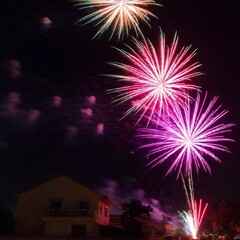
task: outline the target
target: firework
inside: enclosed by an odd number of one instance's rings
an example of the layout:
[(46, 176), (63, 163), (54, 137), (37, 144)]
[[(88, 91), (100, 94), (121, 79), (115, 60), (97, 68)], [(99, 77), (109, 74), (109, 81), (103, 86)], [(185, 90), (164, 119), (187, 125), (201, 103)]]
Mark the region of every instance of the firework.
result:
[(144, 115), (149, 115), (149, 122), (155, 113), (162, 114), (163, 111), (167, 112), (170, 104), (183, 104), (185, 98), (188, 98), (188, 90), (195, 90), (199, 88), (195, 85), (191, 84), (189, 80), (201, 74), (201, 73), (195, 70), (200, 66), (199, 62), (191, 63), (192, 59), (196, 53), (197, 50), (190, 52), (190, 46), (184, 47), (179, 51), (177, 50), (178, 42), (178, 37), (176, 33), (170, 46), (166, 45), (164, 32), (160, 31), (159, 49), (155, 49), (153, 45), (149, 39), (143, 38), (143, 41), (133, 39), (133, 43), (136, 49), (135, 50), (127, 45), (128, 51), (117, 49), (129, 62), (129, 64), (116, 62), (110, 63), (121, 70), (125, 71), (126, 75), (107, 75), (117, 79), (121, 82), (122, 86), (108, 91), (117, 95), (115, 102), (122, 103), (130, 101), (132, 105), (125, 113), (124, 117), (131, 113), (140, 113), (139, 122)]
[(201, 167), (207, 172), (211, 173), (211, 169), (207, 161), (208, 158), (221, 162), (219, 158), (215, 155), (214, 151), (220, 151), (229, 152), (228, 148), (222, 144), (223, 142), (234, 141), (223, 136), (222, 134), (230, 131), (230, 128), (235, 125), (231, 123), (227, 124), (220, 123), (220, 119), (227, 114), (227, 110), (221, 110), (221, 105), (217, 106), (216, 103), (218, 97), (214, 97), (210, 102), (207, 102), (207, 92), (204, 96), (203, 100), (201, 101), (199, 92), (195, 101), (191, 103), (188, 98), (187, 105), (183, 108), (178, 105), (173, 105), (168, 118), (163, 118), (160, 120), (156, 120), (158, 123), (158, 127), (141, 129), (139, 136), (148, 140), (151, 141), (142, 146), (149, 149), (149, 155), (154, 156), (153, 160), (149, 164), (153, 167), (166, 161), (172, 160), (170, 167), (167, 174), (173, 171), (177, 171), (179, 176), (180, 172), (184, 172), (186, 176), (191, 175), (194, 166), (198, 172)]
[(182, 175), (182, 179), (188, 203), (189, 211), (184, 211), (180, 212), (180, 215), (186, 225), (186, 229), (191, 235), (192, 239), (197, 239), (197, 237), (198, 231), (202, 222), (203, 217), (206, 211), (208, 204), (202, 205), (202, 199), (199, 200), (199, 203), (195, 200), (194, 195), (193, 182), (192, 178), (192, 174), (191, 173), (188, 177), (188, 189), (186, 183)]
[(95, 23), (95, 27), (96, 26), (100, 27), (94, 37), (94, 38), (99, 37), (111, 27), (111, 31), (110, 40), (116, 32), (119, 39), (129, 35), (131, 29), (133, 29), (137, 36), (140, 34), (143, 35), (141, 30), (139, 26), (139, 20), (145, 22), (150, 28), (150, 17), (157, 17), (146, 8), (152, 5), (155, 6), (162, 6), (158, 4), (153, 0), (76, 0), (78, 6), (82, 9), (89, 9), (93, 11), (80, 19), (79, 22), (85, 25), (91, 23)]
[(186, 229), (190, 234), (192, 238), (193, 239), (197, 239), (197, 236), (199, 228), (202, 222), (202, 219), (204, 215), (207, 208), (208, 204), (205, 205), (203, 209), (202, 206), (202, 201), (200, 198), (199, 204), (200, 205), (198, 205), (196, 200), (193, 201), (194, 207), (193, 212), (190, 211), (186, 212), (187, 211), (180, 212), (180, 215), (184, 221), (186, 225)]

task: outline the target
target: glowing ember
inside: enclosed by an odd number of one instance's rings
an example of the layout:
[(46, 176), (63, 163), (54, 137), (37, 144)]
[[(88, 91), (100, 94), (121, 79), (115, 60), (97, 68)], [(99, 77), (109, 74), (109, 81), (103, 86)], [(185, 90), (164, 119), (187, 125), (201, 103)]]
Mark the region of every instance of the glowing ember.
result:
[(173, 171), (178, 171), (178, 177), (182, 170), (186, 175), (191, 175), (194, 165), (198, 173), (200, 167), (202, 167), (205, 171), (212, 172), (206, 159), (211, 158), (216, 161), (221, 162), (219, 158), (215, 155), (214, 150), (220, 151), (229, 152), (228, 148), (221, 144), (224, 142), (230, 141), (234, 141), (223, 136), (222, 134), (230, 131), (230, 128), (235, 124), (224, 124), (219, 122), (223, 116), (227, 114), (227, 110), (220, 110), (221, 106), (216, 106), (217, 97), (215, 97), (207, 104), (207, 92), (201, 102), (200, 95), (198, 92), (195, 102), (190, 103), (190, 99), (183, 108), (178, 105), (173, 105), (172, 109), (167, 118), (156, 119), (158, 126), (154, 125), (154, 128), (149, 128), (141, 129), (140, 137), (147, 139), (151, 142), (141, 146), (149, 149), (149, 155), (157, 156), (148, 164), (155, 166), (171, 159), (172, 159), (172, 163), (167, 173), (167, 174)]
[(149, 25), (150, 20), (149, 16), (156, 17), (153, 13), (146, 9), (149, 6), (162, 6), (158, 4), (153, 0), (76, 0), (78, 6), (82, 9), (89, 9), (94, 11), (78, 20), (85, 25), (91, 23), (95, 23), (95, 26), (99, 26), (99, 29), (93, 38), (99, 37), (106, 31), (111, 27), (111, 31), (110, 40), (116, 32), (119, 39), (129, 35), (131, 28), (135, 31), (136, 35), (140, 34), (143, 35), (139, 26), (139, 19)]
[(132, 105), (129, 110), (125, 114), (125, 116), (131, 113), (141, 113), (138, 122), (144, 115), (148, 115), (150, 120), (156, 112), (161, 115), (162, 111), (168, 111), (169, 106), (177, 104), (184, 104), (185, 98), (188, 98), (188, 94), (187, 90), (195, 90), (199, 87), (190, 83), (190, 79), (201, 74), (195, 70), (201, 65), (199, 63), (190, 63), (190, 62), (196, 53), (196, 51), (189, 53), (190, 47), (184, 47), (179, 51), (177, 51), (178, 39), (176, 33), (170, 47), (166, 45), (165, 36), (161, 30), (160, 34), (159, 49), (155, 49), (150, 40), (143, 38), (142, 42), (138, 40), (134, 39), (133, 42), (136, 48), (136, 50), (127, 45), (129, 51), (118, 49), (124, 57), (126, 57), (130, 64), (115, 62), (111, 64), (126, 72), (126, 75), (107, 75), (118, 79), (124, 86), (109, 90), (110, 93), (116, 93), (117, 95), (116, 102), (121, 103), (130, 101)]

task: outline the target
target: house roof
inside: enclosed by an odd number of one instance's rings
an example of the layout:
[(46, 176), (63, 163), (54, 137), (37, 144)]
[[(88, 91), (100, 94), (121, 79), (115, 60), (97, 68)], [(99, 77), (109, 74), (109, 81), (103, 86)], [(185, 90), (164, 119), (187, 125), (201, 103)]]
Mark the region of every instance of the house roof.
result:
[(47, 184), (52, 181), (58, 178), (65, 178), (76, 183), (77, 184), (86, 188), (90, 191), (98, 195), (101, 200), (106, 202), (111, 205), (117, 205), (117, 203), (110, 199), (106, 196), (91, 189), (85, 185), (82, 184), (78, 181), (65, 175), (60, 174), (62, 175), (57, 175), (57, 176), (50, 179), (46, 181), (36, 185), (30, 188), (25, 191), (19, 193), (18, 195), (20, 195), (26, 193), (43, 185)]

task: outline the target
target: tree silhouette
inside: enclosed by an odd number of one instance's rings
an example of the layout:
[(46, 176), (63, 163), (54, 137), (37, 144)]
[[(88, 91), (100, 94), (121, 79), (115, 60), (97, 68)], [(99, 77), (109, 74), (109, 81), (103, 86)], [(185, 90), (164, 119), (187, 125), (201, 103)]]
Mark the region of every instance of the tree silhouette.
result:
[(240, 221), (240, 201), (223, 200), (219, 203), (218, 207), (217, 212), (211, 216), (212, 227), (214, 232), (217, 232), (221, 234), (227, 233), (234, 234), (239, 231)]
[(143, 222), (149, 220), (151, 216), (151, 212), (153, 211), (152, 207), (148, 205), (149, 206), (142, 205), (142, 204), (139, 200), (133, 199), (128, 203), (125, 203), (120, 206), (122, 206), (122, 210), (123, 212), (121, 218), (121, 222), (125, 235), (130, 236), (141, 236), (142, 232)]
[(14, 232), (15, 224), (15, 220), (13, 214), (10, 210), (3, 207), (0, 207), (0, 236), (8, 236), (13, 234)]

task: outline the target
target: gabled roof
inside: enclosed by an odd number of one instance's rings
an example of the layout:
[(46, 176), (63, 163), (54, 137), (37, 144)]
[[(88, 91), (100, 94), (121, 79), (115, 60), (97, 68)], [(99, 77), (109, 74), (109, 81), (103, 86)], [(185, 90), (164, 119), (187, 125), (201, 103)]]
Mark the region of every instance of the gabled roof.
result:
[(26, 193), (42, 186), (49, 183), (50, 182), (56, 180), (58, 178), (64, 178), (68, 180), (69, 182), (69, 180), (80, 186), (85, 188), (99, 196), (99, 197), (101, 200), (106, 202), (111, 205), (117, 205), (114, 201), (110, 199), (106, 196), (91, 189), (85, 185), (82, 184), (76, 180), (65, 175), (57, 175), (57, 176), (46, 181), (32, 187), (25, 191), (19, 193), (18, 195), (20, 195)]

